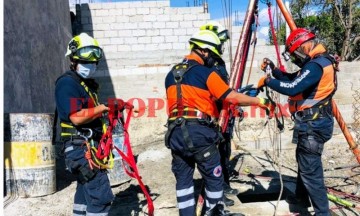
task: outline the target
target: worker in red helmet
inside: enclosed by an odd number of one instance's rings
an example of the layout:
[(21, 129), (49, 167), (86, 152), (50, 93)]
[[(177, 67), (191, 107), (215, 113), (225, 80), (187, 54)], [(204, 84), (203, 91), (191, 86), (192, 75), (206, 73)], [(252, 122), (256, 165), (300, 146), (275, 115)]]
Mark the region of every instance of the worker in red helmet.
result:
[(289, 96), (289, 108), (295, 123), (293, 135), (293, 143), (297, 144), (296, 153), (296, 158), (298, 165), (297, 188), (296, 186), (295, 196), (287, 196), (287, 203), (301, 205), (304, 207), (310, 207), (310, 199), (317, 216), (321, 216), (330, 215), (326, 188), (324, 182), (323, 170), (321, 158), (325, 142), (327, 142), (332, 136), (334, 122), (331, 104), (331, 100), (336, 90), (336, 69), (334, 68), (335, 60), (328, 54), (326, 49), (323, 44), (319, 43), (314, 33), (304, 28), (300, 28), (293, 31), (286, 40), (286, 49), (285, 51), (293, 63), (297, 65), (301, 69), (296, 73), (287, 73), (276, 68), (273, 62), (267, 58), (265, 58), (260, 68), (268, 74), (261, 78), (258, 84), (258, 88), (264, 87), (265, 85), (282, 94)]

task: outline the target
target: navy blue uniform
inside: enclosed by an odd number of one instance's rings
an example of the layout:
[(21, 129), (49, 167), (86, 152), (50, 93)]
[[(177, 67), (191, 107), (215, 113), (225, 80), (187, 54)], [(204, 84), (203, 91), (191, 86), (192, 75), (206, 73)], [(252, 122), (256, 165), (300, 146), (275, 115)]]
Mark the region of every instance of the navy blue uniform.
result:
[[(173, 158), (172, 163), (172, 171), (176, 178), (176, 193), (179, 211), (180, 216), (187, 216), (194, 215), (195, 211), (195, 202), (193, 176), (196, 163), (196, 165), (205, 182), (206, 208), (208, 210), (212, 208), (218, 203), (223, 201), (223, 178), (219, 152), (216, 146), (220, 139), (218, 130), (203, 120), (199, 120), (194, 116), (185, 117), (186, 115), (177, 118), (177, 120), (187, 118), (183, 125), (177, 124), (169, 134), (169, 148), (171, 149)], [(213, 117), (218, 117), (218, 111), (213, 98), (222, 99), (226, 97), (231, 91), (231, 90), (216, 72), (204, 66), (201, 58), (196, 55), (188, 55), (186, 60), (195, 63), (195, 66), (184, 74), (181, 84), (181, 91), (184, 106)], [(174, 80), (174, 75), (170, 71), (165, 80), (165, 85), (166, 89), (168, 106), (170, 115), (178, 108), (177, 99), (177, 86)], [(175, 124), (176, 119), (171, 121), (169, 117), (169, 126)], [(187, 139), (190, 139), (193, 146), (189, 146)]]
[[(68, 170), (77, 176), (77, 186), (74, 198), (73, 215), (99, 215), (104, 216), (108, 215), (109, 210), (114, 197), (112, 193), (106, 170), (100, 170), (89, 172), (91, 176), (90, 179), (85, 182), (80, 171), (90, 170), (88, 163), (84, 156), (86, 149), (83, 138), (75, 137), (77, 138), (72, 138), (64, 139), (65, 149), (65, 162)], [(55, 94), (57, 109), (60, 121), (70, 123), (69, 115), (70, 115), (79, 111), (83, 108), (89, 108), (89, 104), (93, 106), (94, 103), (84, 88), (79, 82), (69, 75), (66, 75), (59, 78), (56, 83)], [(102, 124), (100, 119), (96, 119), (90, 123), (78, 126), (82, 128), (91, 128), (94, 132), (93, 140), (95, 145), (99, 142), (101, 135), (101, 130)]]
[[(334, 122), (331, 107), (331, 99), (336, 89), (335, 80), (336, 82), (335, 72), (331, 60), (322, 55), (325, 50), (322, 45), (318, 45), (313, 52), (312, 59), (303, 66), (299, 73), (293, 74), (284, 73), (277, 69), (273, 70), (273, 76), (277, 79), (271, 79), (267, 82), (267, 86), (282, 94), (289, 96), (289, 108), (295, 120), (295, 126), (293, 136), (293, 143), (297, 143), (296, 158), (298, 165), (298, 175), (297, 180), (296, 195), (298, 199), (305, 201), (311, 200), (314, 209), (317, 216), (330, 215), (326, 188), (324, 182), (323, 170), (321, 158), (325, 142), (329, 140), (332, 136)], [(318, 116), (312, 116), (308, 114), (310, 109), (318, 111)]]

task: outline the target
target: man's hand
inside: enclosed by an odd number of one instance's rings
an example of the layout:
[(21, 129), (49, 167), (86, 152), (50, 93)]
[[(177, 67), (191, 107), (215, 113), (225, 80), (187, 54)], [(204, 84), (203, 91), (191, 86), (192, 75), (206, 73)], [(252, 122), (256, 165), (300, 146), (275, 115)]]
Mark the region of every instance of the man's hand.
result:
[(267, 72), (266, 70), (269, 65), (270, 68), (272, 72), (275, 68), (275, 64), (268, 58), (264, 58), (262, 63), (260, 67), (262, 71)]
[(265, 109), (266, 113), (271, 117), (273, 114), (275, 110), (276, 105), (272, 103), (269, 99), (259, 97), (258, 96), (259, 100), (258, 106), (261, 108)]
[(257, 89), (259, 90), (263, 88), (265, 86), (266, 86), (267, 81), (268, 77), (269, 76), (264, 76), (260, 78), (257, 85)]
[(238, 93), (241, 93), (247, 95), (251, 97), (256, 97), (258, 95), (259, 91), (258, 89), (253, 87), (253, 84), (249, 84), (251, 85), (248, 85), (237, 90)]

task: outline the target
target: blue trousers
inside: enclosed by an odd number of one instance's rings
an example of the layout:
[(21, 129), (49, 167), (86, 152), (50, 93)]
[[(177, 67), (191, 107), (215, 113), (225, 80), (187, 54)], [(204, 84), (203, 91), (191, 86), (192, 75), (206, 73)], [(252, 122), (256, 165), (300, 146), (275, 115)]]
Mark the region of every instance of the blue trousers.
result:
[(66, 142), (65, 147), (65, 160), (68, 170), (77, 176), (77, 186), (74, 198), (73, 215), (76, 216), (85, 215), (90, 216), (94, 215), (99, 216), (107, 216), (114, 198), (109, 181), (106, 170), (99, 170), (93, 173), (95, 174), (85, 182), (81, 176), (80, 168), (81, 169), (85, 168), (83, 167), (88, 167), (88, 161), (85, 159), (84, 154), (86, 150), (86, 146), (81, 144), (85, 141), (81, 140), (75, 140)]
[(330, 215), (327, 194), (327, 190), (324, 181), (323, 168), (321, 158), (324, 146), (324, 143), (330, 139), (332, 135), (334, 122), (332, 116), (327, 116), (310, 121), (302, 122), (297, 121), (295, 124), (294, 134), (293, 138), (294, 138), (293, 142), (297, 142), (296, 157), (298, 165), (298, 171), (296, 193), (297, 197), (303, 200), (311, 200), (316, 216), (326, 216)]
[(194, 215), (196, 206), (194, 191), (194, 187), (193, 176), (196, 164), (205, 184), (205, 194), (206, 210), (213, 208), (217, 203), (223, 201), (223, 179), (222, 168), (220, 162), (220, 155), (218, 150), (215, 146), (219, 139), (218, 133), (215, 129), (200, 125), (188, 125), (187, 128), (191, 139), (194, 145), (194, 149), (190, 150), (184, 140), (184, 137), (180, 127), (175, 128), (170, 138), (170, 147), (172, 151), (173, 160), (172, 161), (172, 172), (174, 173), (176, 180), (176, 193), (179, 211), (180, 216), (185, 216)]

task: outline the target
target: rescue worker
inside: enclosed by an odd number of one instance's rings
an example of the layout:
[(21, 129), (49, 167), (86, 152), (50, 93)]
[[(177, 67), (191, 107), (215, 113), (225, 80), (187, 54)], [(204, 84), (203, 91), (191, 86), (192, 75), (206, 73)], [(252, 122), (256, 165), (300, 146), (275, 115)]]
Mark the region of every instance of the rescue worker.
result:
[[(231, 146), (231, 142), (234, 125), (235, 121), (235, 117), (232, 116), (229, 120), (226, 130), (222, 135), (224, 139), (220, 143), (218, 147), (220, 155), (221, 161), (220, 159), (224, 178), (224, 202), (226, 206), (230, 206), (234, 205), (234, 201), (226, 196), (230, 194), (235, 195), (239, 194), (237, 190), (230, 187), (230, 166)], [(209, 30), (214, 32), (220, 38), (221, 45), (224, 50), (224, 45), (226, 41), (230, 39), (228, 30), (224, 28), (221, 24), (215, 21), (211, 21), (200, 27), (200, 30)], [(225, 63), (222, 58), (221, 58), (216, 55), (215, 54), (214, 58), (216, 62), (213, 67), (213, 70), (215, 70), (226, 84), (229, 84), (229, 76), (226, 67)], [(216, 105), (219, 113), (223, 106), (223, 100), (216, 100)]]
[(268, 110), (273, 111), (274, 107), (267, 99), (247, 96), (234, 91), (223, 81), (219, 75), (213, 68), (215, 61), (214, 57), (221, 58), (222, 51), (221, 47), (221, 43), (218, 37), (214, 32), (207, 30), (200, 30), (191, 37), (189, 41), (191, 51), (189, 55), (185, 56), (182, 63), (175, 65), (167, 75), (165, 81), (169, 117), (168, 120), (168, 130), (165, 136), (165, 145), (172, 150), (172, 170), (176, 179), (176, 193), (179, 211), (180, 216), (185, 216), (194, 215), (195, 211), (195, 202), (193, 176), (196, 164), (205, 184), (205, 193), (206, 215), (231, 215), (224, 210), (223, 195), (223, 179), (222, 168), (220, 162), (220, 156), (217, 146), (221, 136), (212, 119), (220, 117), (215, 103), (215, 99), (219, 99), (244, 106), (256, 105)]
[(96, 146), (100, 140), (103, 133), (104, 125), (101, 118), (103, 113), (107, 112), (109, 108), (103, 104), (99, 104), (97, 97), (97, 93), (98, 85), (93, 78), (98, 63), (103, 56), (103, 51), (99, 46), (98, 41), (85, 33), (81, 33), (70, 40), (65, 56), (69, 57), (71, 62), (70, 69), (57, 79), (56, 83), (55, 94), (57, 111), (61, 124), (61, 137), (64, 144), (65, 161), (67, 169), (77, 177), (77, 186), (74, 198), (73, 215), (108, 215), (109, 210), (114, 197), (111, 189), (109, 180), (105, 169), (90, 168), (88, 161), (85, 157), (86, 147), (85, 142), (88, 141)]
[(292, 62), (301, 68), (299, 72), (292, 74), (280, 71), (271, 60), (265, 57), (260, 69), (268, 72), (272, 71), (272, 76), (265, 76), (260, 79), (257, 88), (261, 88), (265, 85), (282, 94), (289, 96), (289, 109), (295, 122), (293, 137), (293, 143), (297, 143), (296, 154), (296, 158), (298, 165), (297, 188), (296, 186), (295, 196), (288, 196), (286, 200), (291, 204), (299, 204), (305, 207), (310, 207), (310, 199), (317, 216), (330, 215), (326, 188), (324, 182), (323, 170), (321, 158), (325, 142), (329, 140), (332, 136), (334, 122), (332, 113), (331, 100), (336, 90), (336, 71), (334, 66), (336, 62), (327, 52), (325, 47), (316, 39), (316, 35), (304, 28), (298, 28), (291, 33), (286, 41), (286, 54), (290, 57)]

